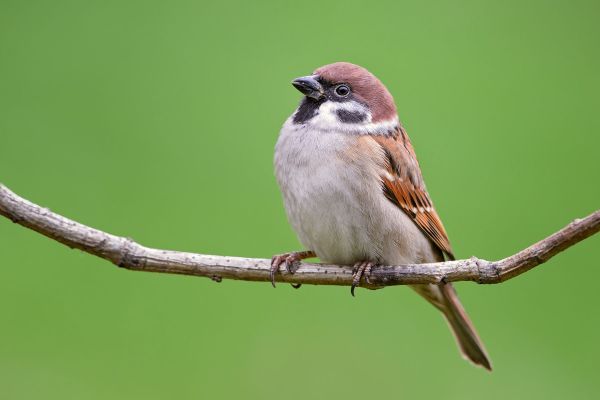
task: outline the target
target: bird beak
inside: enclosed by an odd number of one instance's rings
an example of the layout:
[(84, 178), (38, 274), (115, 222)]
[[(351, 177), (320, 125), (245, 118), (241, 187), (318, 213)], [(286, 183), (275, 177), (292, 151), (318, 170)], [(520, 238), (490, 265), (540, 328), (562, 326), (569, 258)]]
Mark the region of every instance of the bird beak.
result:
[(314, 99), (318, 100), (324, 97), (325, 95), (322, 85), (317, 81), (319, 75), (311, 75), (313, 76), (308, 76), (297, 78), (292, 81), (292, 85), (298, 90), (306, 96)]

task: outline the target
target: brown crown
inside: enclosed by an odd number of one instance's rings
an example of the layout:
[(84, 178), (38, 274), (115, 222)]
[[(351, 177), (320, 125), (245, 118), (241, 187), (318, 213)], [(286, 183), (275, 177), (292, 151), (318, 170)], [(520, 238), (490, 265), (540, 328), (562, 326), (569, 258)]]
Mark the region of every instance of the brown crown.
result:
[(350, 85), (355, 97), (360, 101), (364, 102), (369, 108), (371, 112), (373, 122), (379, 122), (389, 120), (396, 117), (397, 113), (395, 104), (392, 96), (384, 85), (371, 73), (367, 69), (351, 63), (343, 62), (338, 62), (320, 67), (314, 72), (325, 80), (333, 84), (342, 83), (346, 83)]

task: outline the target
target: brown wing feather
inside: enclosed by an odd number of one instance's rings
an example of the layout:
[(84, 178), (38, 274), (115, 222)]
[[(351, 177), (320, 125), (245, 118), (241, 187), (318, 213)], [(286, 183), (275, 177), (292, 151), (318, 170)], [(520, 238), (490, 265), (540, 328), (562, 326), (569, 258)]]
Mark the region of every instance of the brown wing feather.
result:
[(406, 133), (403, 128), (399, 128), (395, 134), (390, 136), (375, 136), (374, 138), (385, 151), (387, 160), (386, 166), (387, 174), (382, 179), (384, 192), (388, 199), (402, 209), (433, 242), (436, 246), (446, 254), (450, 259), (454, 259), (452, 249), (444, 227), (435, 209), (426, 189), (414, 150)]

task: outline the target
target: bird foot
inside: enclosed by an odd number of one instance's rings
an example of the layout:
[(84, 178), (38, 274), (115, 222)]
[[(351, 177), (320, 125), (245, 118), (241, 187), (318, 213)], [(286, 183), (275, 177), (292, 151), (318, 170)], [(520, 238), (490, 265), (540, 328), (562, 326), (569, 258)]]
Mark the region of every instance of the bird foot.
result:
[[(312, 251), (303, 251), (297, 252), (286, 253), (278, 255), (273, 256), (271, 262), (270, 278), (272, 284), (275, 288), (275, 274), (283, 263), (288, 273), (293, 274), (298, 270), (299, 266), (301, 260), (308, 258), (316, 257), (316, 254)], [(302, 284), (290, 284), (297, 290)]]
[(372, 267), (376, 265), (376, 263), (368, 261), (362, 261), (355, 264), (353, 270), (353, 278), (351, 288), (351, 292), (352, 296), (355, 296), (354, 291), (357, 286), (359, 286), (362, 277), (366, 278), (365, 279), (366, 283), (370, 284), (370, 275)]

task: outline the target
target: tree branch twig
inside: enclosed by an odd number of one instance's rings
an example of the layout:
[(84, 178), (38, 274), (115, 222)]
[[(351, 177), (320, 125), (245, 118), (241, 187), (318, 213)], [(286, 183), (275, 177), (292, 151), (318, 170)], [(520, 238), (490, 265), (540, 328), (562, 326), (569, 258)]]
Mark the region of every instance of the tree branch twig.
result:
[[(133, 270), (209, 277), (216, 281), (228, 279), (269, 282), (270, 260), (248, 258), (208, 255), (156, 249), (145, 247), (128, 238), (116, 236), (84, 225), (52, 212), (16, 195), (6, 187), (0, 184), (0, 214), (16, 223), (33, 230), (70, 247), (78, 249), (110, 261), (120, 267)], [(363, 282), (361, 287), (374, 288), (394, 285), (434, 283), (460, 281), (473, 281), (485, 284), (500, 283), (517, 276), (545, 262), (560, 252), (600, 231), (600, 209), (582, 219), (578, 219), (552, 235), (511, 256), (498, 261), (488, 261), (473, 257), (468, 259), (427, 264), (414, 264), (395, 266), (381, 266), (373, 269), (370, 276), (370, 284)], [(282, 269), (277, 276), (278, 282), (324, 285), (338, 285), (351, 286), (353, 268), (345, 266), (307, 263), (303, 263), (293, 276)]]

